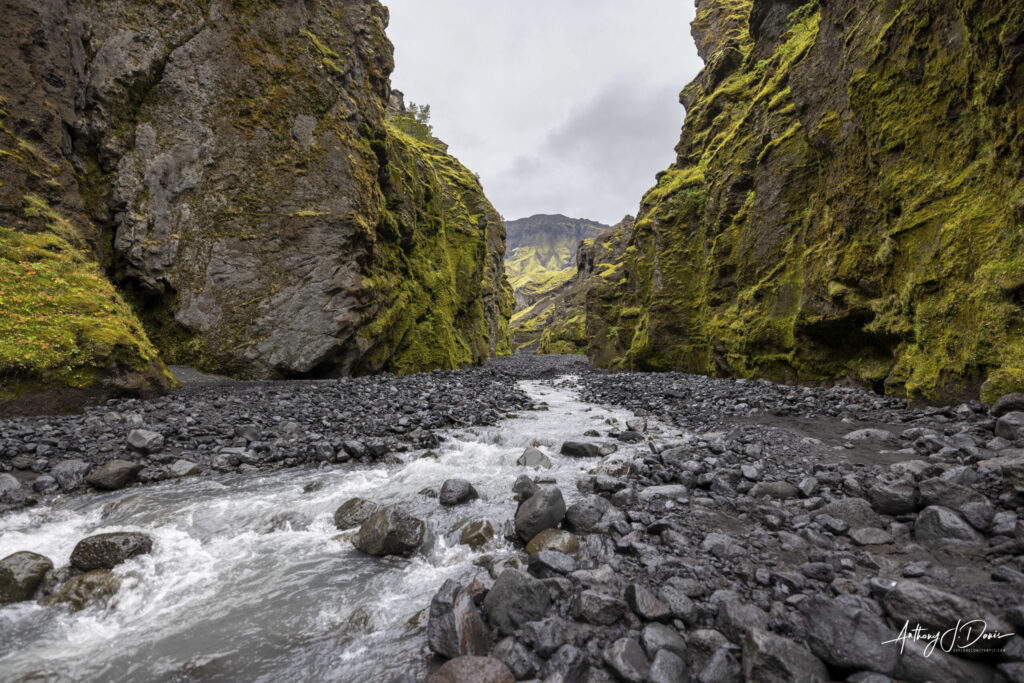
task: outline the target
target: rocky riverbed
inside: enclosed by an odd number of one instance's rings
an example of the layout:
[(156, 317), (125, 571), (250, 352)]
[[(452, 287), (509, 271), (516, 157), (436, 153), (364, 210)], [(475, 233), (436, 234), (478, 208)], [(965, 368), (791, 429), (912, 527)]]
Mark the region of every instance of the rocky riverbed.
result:
[[(987, 411), (977, 404), (911, 409), (903, 401), (852, 388), (806, 388), (675, 375), (593, 373), (576, 357), (516, 357), (464, 372), (298, 384), (196, 384), (159, 402), (118, 402), (78, 417), (22, 419), (3, 423), (2, 465), (18, 483), (21, 499), (60, 517), (59, 466), (78, 459), (83, 478), (62, 495), (86, 507), (98, 465), (115, 458), (137, 467), (135, 482), (176, 476), (173, 467), (186, 460), (215, 484), (259, 476), (248, 495), (277, 486), (296, 490), (272, 507), (301, 504), (305, 517), (264, 520), (296, 554), (318, 544), (317, 562), (341, 557), (349, 572), (372, 574), (398, 630), (352, 608), (343, 613), (346, 630), (365, 620), (378, 648), (402, 642), (388, 666), (320, 634), (291, 649), (325, 667), (300, 670), (336, 680), (549, 681), (1024, 681), (1024, 557), (1024, 397), (1008, 397)], [(18, 569), (39, 579), (27, 597), (77, 595), (66, 582), (110, 569), (77, 567), (89, 557), (128, 552), (113, 565), (112, 577), (131, 586), (151, 580), (168, 546), (185, 542), (157, 525), (152, 550), (139, 537), (97, 541), (79, 525), (58, 534), (71, 569), (18, 560)], [(374, 590), (374, 584), (323, 586), (320, 579), (294, 584), (295, 594)], [(227, 680), (238, 663), (225, 654), (204, 676)], [(124, 490), (103, 494), (123, 507), (137, 485), (129, 477)], [(384, 488), (350, 484), (373, 468)], [(178, 483), (201, 478), (163, 481), (152, 490), (166, 498)], [(206, 486), (189, 494), (212, 497), (223, 495)], [(118, 588), (96, 580), (100, 597)], [(33, 534), (24, 525), (17, 532), (27, 545)], [(153, 432), (146, 447), (138, 431)], [(937, 644), (923, 636), (943, 633)]]

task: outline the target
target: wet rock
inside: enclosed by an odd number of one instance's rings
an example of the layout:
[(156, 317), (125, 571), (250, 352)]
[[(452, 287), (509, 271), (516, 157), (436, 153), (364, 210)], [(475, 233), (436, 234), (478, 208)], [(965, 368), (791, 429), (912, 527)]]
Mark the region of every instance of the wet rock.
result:
[(1024, 393), (1012, 393), (1003, 396), (996, 400), (990, 408), (989, 413), (994, 417), (999, 418), (1011, 412), (1024, 412)]
[(604, 497), (593, 495), (583, 497), (569, 506), (566, 512), (566, 520), (571, 527), (578, 532), (583, 533), (597, 532), (603, 530), (602, 521), (607, 513), (612, 509), (612, 505)]
[(541, 489), (521, 504), (515, 515), (515, 528), (519, 538), (525, 542), (532, 540), (535, 536), (545, 529), (557, 527), (564, 517), (566, 512), (566, 507), (560, 489), (551, 487)]
[(741, 666), (728, 646), (724, 646), (715, 651), (697, 678), (698, 683), (742, 683), (743, 679)]
[(644, 683), (650, 670), (651, 663), (636, 640), (629, 638), (621, 638), (610, 645), (603, 651), (603, 660), (622, 680), (628, 683)]
[(571, 457), (580, 457), (587, 458), (600, 457), (602, 453), (600, 446), (597, 444), (585, 442), (575, 442), (569, 441), (563, 443), (560, 450), (560, 454)]
[(507, 637), (497, 643), (491, 652), (491, 656), (503, 661), (512, 673), (516, 680), (525, 680), (534, 678), (540, 673), (543, 663), (538, 656), (533, 653), (515, 639), (511, 637)]
[(31, 599), (49, 571), (53, 569), (53, 564), (47, 557), (31, 552), (24, 551), (14, 553), (0, 560), (0, 605), (23, 601)]
[(429, 646), (434, 653), (447, 658), (453, 658), (465, 655), (486, 655), (490, 645), (490, 633), (470, 595), (461, 585), (452, 580), (447, 580), (433, 598), (430, 605), (427, 631)]
[(880, 482), (872, 486), (868, 492), (870, 502), (875, 511), (881, 514), (890, 515), (900, 515), (914, 512), (918, 510), (913, 487), (900, 484), (891, 484)]
[(90, 464), (80, 459), (72, 459), (70, 460), (65, 460), (55, 465), (51, 470), (51, 474), (55, 479), (63, 491), (72, 491), (81, 485), (84, 481), (86, 476), (91, 468)]
[(575, 570), (576, 566), (573, 558), (568, 555), (555, 551), (543, 550), (529, 555), (528, 562), (529, 573), (542, 579), (557, 577), (569, 574)]
[(763, 482), (763, 481), (754, 485), (749, 491), (749, 495), (754, 498), (767, 497), (778, 500), (785, 500), (794, 499), (800, 497), (800, 489), (788, 482), (784, 481)]
[(916, 541), (925, 547), (934, 550), (949, 547), (968, 547), (980, 545), (984, 542), (984, 538), (959, 515), (955, 512), (946, 508), (938, 506), (931, 506), (922, 511), (915, 522), (914, 535)]
[(654, 659), (657, 653), (663, 650), (669, 650), (684, 662), (689, 661), (690, 654), (685, 641), (674, 628), (660, 623), (650, 623), (644, 627), (641, 637), (641, 642), (649, 657)]
[(651, 590), (640, 584), (631, 584), (626, 590), (625, 595), (627, 603), (636, 614), (646, 621), (663, 621), (669, 619), (671, 614), (668, 606), (655, 595)]
[(546, 550), (555, 551), (569, 555), (576, 553), (579, 549), (579, 542), (576, 536), (570, 532), (558, 529), (545, 529), (535, 536), (526, 546), (526, 552), (530, 554)]
[(536, 448), (532, 447), (528, 447), (518, 459), (516, 463), (520, 466), (548, 469), (552, 467), (552, 462), (543, 452)]
[(453, 506), (462, 504), (479, 498), (479, 494), (475, 489), (468, 481), (461, 479), (450, 479), (445, 481), (442, 485), (439, 496), (439, 501), (442, 506)]
[(159, 433), (153, 431), (141, 429), (135, 429), (130, 432), (127, 437), (127, 443), (129, 447), (138, 452), (146, 455), (155, 453), (162, 449), (164, 444), (164, 437)]
[(548, 658), (566, 643), (567, 634), (565, 626), (561, 619), (552, 617), (523, 624), (521, 628), (521, 639), (543, 658)]
[(464, 656), (449, 660), (443, 665), (428, 679), (429, 683), (515, 683), (515, 679), (507, 666), (502, 661), (490, 657)]
[(352, 498), (347, 501), (338, 507), (334, 515), (334, 520), (336, 528), (343, 530), (360, 526), (364, 523), (376, 512), (380, 510), (380, 505), (374, 502), (361, 498)]
[(837, 500), (824, 506), (815, 512), (815, 517), (826, 515), (842, 520), (848, 524), (850, 529), (857, 529), (867, 527), (880, 528), (884, 526), (880, 517), (872, 508), (869, 502), (861, 498), (852, 498), (848, 497)]
[(995, 431), (996, 435), (1004, 438), (1012, 442), (1024, 437), (1024, 411), (1015, 411), (1006, 413), (997, 420)]
[(359, 531), (352, 540), (354, 546), (361, 551), (373, 556), (394, 555), (410, 555), (422, 546), (427, 537), (426, 523), (394, 507), (385, 507), (372, 514), (360, 527)]
[(627, 604), (622, 600), (614, 596), (598, 590), (585, 590), (580, 594), (576, 603), (576, 612), (579, 617), (592, 624), (599, 625), (611, 625), (622, 619), (628, 608)]
[(86, 572), (102, 569), (110, 569), (134, 557), (151, 552), (154, 540), (147, 534), (135, 532), (115, 532), (90, 536), (78, 542), (71, 554), (70, 563), (74, 568)]
[(578, 648), (570, 644), (566, 644), (557, 650), (544, 666), (544, 673), (550, 680), (557, 681), (561, 680), (565, 683), (577, 683), (581, 682), (588, 669), (588, 662), (586, 654)]
[(94, 603), (104, 603), (118, 592), (120, 585), (120, 580), (109, 571), (101, 569), (87, 572), (73, 577), (42, 601), (43, 606), (52, 606), (60, 604), (68, 604), (76, 611), (84, 609), (88, 605)]
[(757, 628), (748, 629), (743, 644), (743, 670), (746, 680), (768, 683), (789, 683), (795, 681), (811, 683), (825, 683), (831, 679), (824, 664), (807, 649), (804, 645)]
[(479, 520), (468, 523), (462, 530), (459, 542), (475, 550), (483, 546), (494, 538), (495, 532), (493, 526), (489, 520)]
[(96, 488), (106, 490), (118, 490), (135, 480), (137, 474), (142, 468), (142, 464), (116, 459), (108, 462), (103, 465), (92, 470), (85, 479), (86, 483)]
[(831, 665), (844, 670), (864, 670), (890, 674), (895, 671), (899, 657), (899, 649), (883, 643), (894, 638), (895, 634), (878, 615), (851, 601), (831, 600), (821, 596), (812, 596), (800, 603), (799, 608), (808, 623), (807, 642), (813, 654)]
[(855, 544), (864, 546), (867, 545), (882, 545), (892, 543), (894, 539), (890, 533), (881, 529), (866, 527), (867, 528), (858, 529), (851, 533), (850, 535)]
[(522, 624), (540, 619), (545, 616), (550, 605), (550, 595), (545, 585), (537, 579), (521, 571), (511, 569), (503, 571), (484, 600), (483, 609), (488, 622), (504, 635), (510, 635)]
[(518, 501), (523, 502), (527, 500), (541, 489), (534, 480), (527, 475), (519, 475), (513, 485), (512, 490)]
[(648, 683), (687, 683), (691, 680), (687, 666), (683, 659), (666, 649), (658, 652), (654, 657), (647, 678)]
[(199, 472), (199, 466), (194, 462), (183, 459), (178, 459), (169, 468), (169, 473), (174, 477), (179, 478), (197, 475)]

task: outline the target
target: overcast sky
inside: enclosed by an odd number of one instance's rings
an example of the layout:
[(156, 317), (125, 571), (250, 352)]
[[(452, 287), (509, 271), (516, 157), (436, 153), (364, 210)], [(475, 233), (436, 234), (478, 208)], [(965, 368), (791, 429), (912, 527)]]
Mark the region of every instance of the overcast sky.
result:
[(684, 113), (677, 94), (701, 67), (688, 27), (694, 13), (692, 0), (384, 0), (391, 13), (390, 37), (395, 46), (394, 86), (405, 93), (407, 101), (431, 104), (434, 134), (449, 144), (451, 153), (480, 175), (488, 197), (507, 220), (539, 213), (558, 213), (612, 224), (636, 210), (643, 192), (654, 184), (654, 174), (672, 164)]

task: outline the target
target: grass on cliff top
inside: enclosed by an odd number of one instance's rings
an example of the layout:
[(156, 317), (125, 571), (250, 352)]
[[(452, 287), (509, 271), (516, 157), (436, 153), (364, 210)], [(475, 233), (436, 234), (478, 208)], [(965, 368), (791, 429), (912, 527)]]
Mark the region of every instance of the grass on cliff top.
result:
[(51, 373), (69, 386), (84, 388), (97, 379), (95, 369), (117, 359), (142, 361), (142, 367), (158, 355), (126, 304), (98, 269), (64, 239), (52, 234), (29, 235), (0, 227), (0, 376)]

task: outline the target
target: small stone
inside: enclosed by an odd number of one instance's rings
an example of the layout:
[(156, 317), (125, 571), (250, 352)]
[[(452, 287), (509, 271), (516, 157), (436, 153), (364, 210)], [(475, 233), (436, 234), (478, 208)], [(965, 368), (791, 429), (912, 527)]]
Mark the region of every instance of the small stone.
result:
[(603, 660), (622, 680), (628, 683), (644, 683), (650, 670), (651, 664), (637, 641), (629, 638), (621, 638), (606, 648), (603, 654)]
[(625, 602), (611, 595), (594, 590), (586, 590), (581, 593), (576, 604), (578, 615), (591, 624), (600, 625), (611, 625), (622, 619), (628, 608)]
[(892, 543), (894, 539), (890, 533), (881, 529), (865, 527), (865, 528), (855, 530), (851, 535), (851, 537), (855, 544), (864, 546), (869, 545), (883, 545)]
[(445, 481), (442, 485), (439, 496), (439, 501), (442, 506), (453, 506), (462, 504), (479, 498), (479, 494), (475, 489), (468, 481), (461, 479), (450, 479)]
[(807, 477), (802, 480), (798, 486), (801, 493), (805, 498), (810, 498), (816, 495), (820, 489), (820, 483), (818, 479), (814, 477)]
[(768, 497), (777, 500), (786, 500), (800, 497), (800, 491), (796, 486), (784, 481), (774, 481), (772, 482), (760, 482), (754, 485), (749, 491), (749, 495), (754, 498)]
[(169, 469), (171, 475), (178, 478), (196, 475), (199, 473), (199, 468), (197, 464), (191, 461), (183, 459), (179, 459), (172, 464)]
[(87, 474), (91, 468), (90, 464), (80, 459), (64, 460), (51, 468), (51, 474), (56, 480), (63, 491), (72, 491), (83, 483)]
[(686, 662), (671, 651), (665, 649), (659, 651), (654, 657), (647, 678), (648, 683), (685, 683), (690, 680)]
[(576, 567), (575, 562), (572, 557), (557, 551), (543, 550), (529, 555), (528, 566), (530, 573), (539, 578), (550, 578), (568, 574), (574, 571)]
[(135, 429), (128, 434), (127, 443), (131, 448), (143, 454), (150, 454), (158, 452), (164, 446), (164, 437), (160, 434), (153, 431), (141, 429)]
[(536, 652), (543, 658), (547, 658), (552, 655), (566, 643), (566, 630), (562, 621), (557, 618), (548, 618), (526, 623), (521, 626), (522, 639)]
[(650, 590), (640, 584), (631, 584), (626, 590), (625, 596), (627, 603), (636, 614), (646, 621), (664, 621), (669, 619), (671, 613), (667, 605), (663, 602)]
[(917, 511), (917, 507), (913, 488), (909, 486), (878, 482), (869, 489), (868, 496), (872, 507), (879, 513), (889, 515), (898, 515), (911, 513)]
[(831, 679), (825, 665), (802, 644), (760, 629), (749, 629), (743, 642), (743, 669), (746, 680), (768, 683), (789, 683), (793, 681), (812, 683), (825, 683)]
[(532, 447), (528, 447), (517, 461), (518, 466), (548, 469), (552, 467), (552, 462), (543, 452), (536, 448)]
[(948, 547), (966, 547), (982, 545), (984, 538), (955, 512), (946, 508), (938, 506), (931, 506), (922, 511), (915, 522), (914, 531), (915, 540), (923, 546), (933, 550)]
[(519, 475), (513, 485), (512, 490), (515, 495), (517, 501), (524, 502), (537, 493), (540, 489), (533, 479), (526, 475)]
[(475, 550), (483, 546), (494, 538), (495, 532), (493, 526), (489, 520), (477, 520), (466, 525), (461, 532), (460, 543), (466, 545)]
[(141, 464), (116, 459), (110, 461), (103, 465), (92, 470), (85, 479), (86, 483), (98, 489), (111, 490), (118, 490), (135, 480), (137, 474), (142, 468)]
[(531, 554), (545, 550), (555, 551), (569, 555), (576, 553), (579, 549), (579, 541), (573, 533), (558, 529), (545, 529), (536, 535), (526, 546), (526, 553)]
[(443, 665), (428, 679), (429, 683), (515, 683), (515, 679), (507, 666), (501, 661), (492, 657), (464, 656), (449, 660)]
[(689, 651), (685, 641), (674, 628), (660, 623), (650, 623), (645, 626), (642, 633), (641, 642), (649, 657), (653, 659), (659, 651), (667, 649), (680, 658), (685, 662), (689, 660)]

